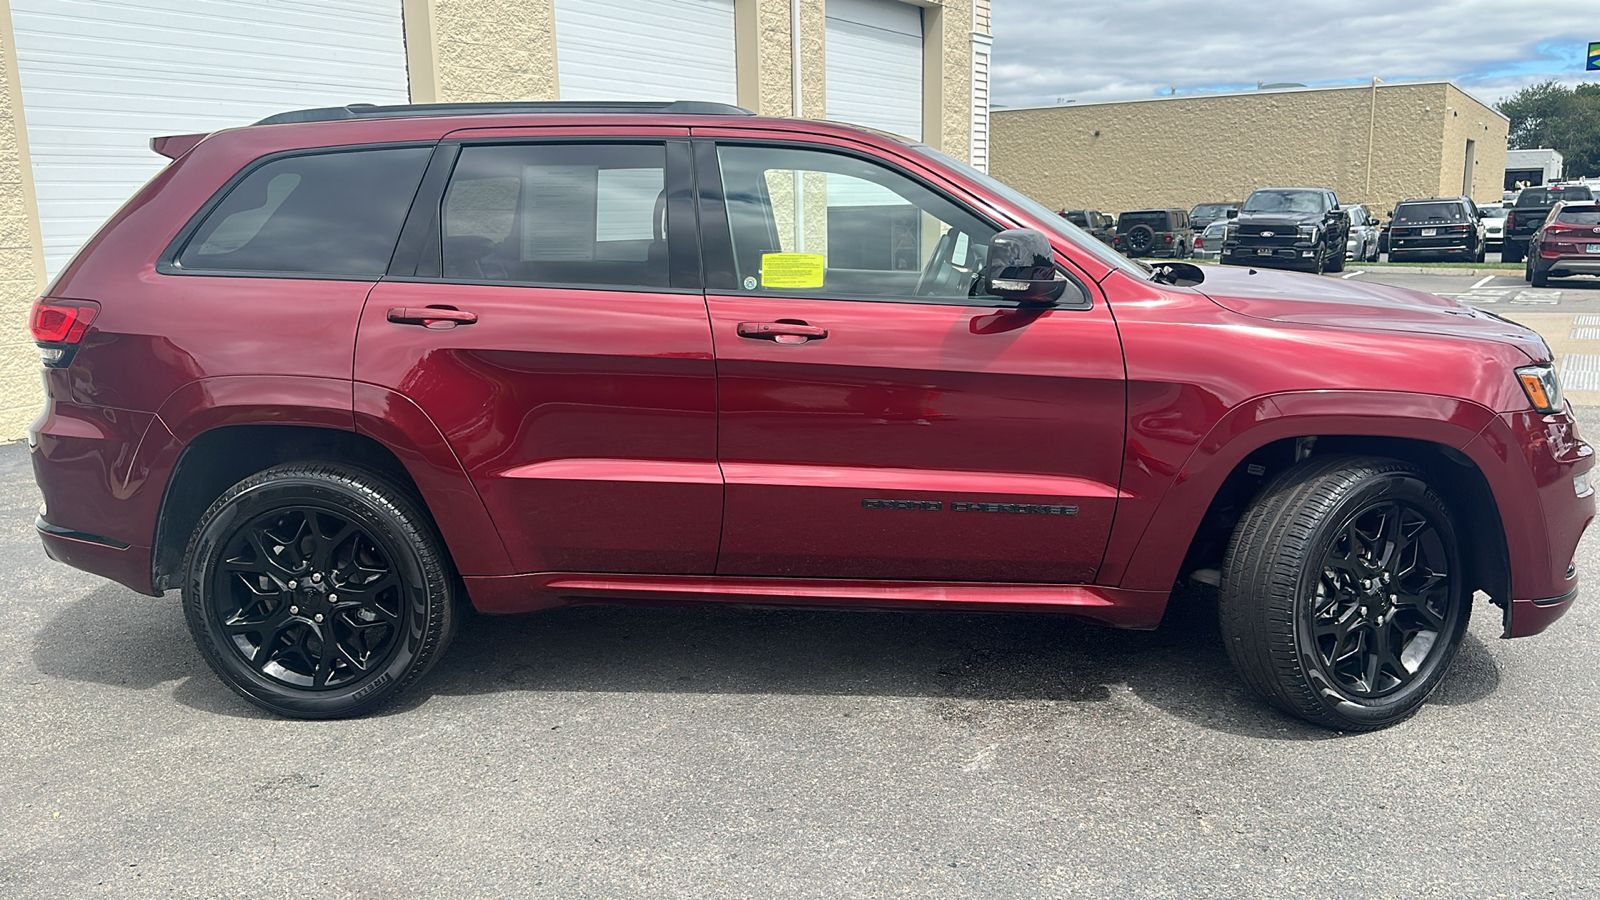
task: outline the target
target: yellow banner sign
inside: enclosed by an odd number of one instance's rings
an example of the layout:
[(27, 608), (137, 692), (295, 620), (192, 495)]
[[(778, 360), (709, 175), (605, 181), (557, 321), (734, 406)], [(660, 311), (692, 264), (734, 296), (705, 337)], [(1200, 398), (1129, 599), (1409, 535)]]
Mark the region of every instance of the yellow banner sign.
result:
[(823, 287), (826, 262), (825, 256), (818, 254), (790, 253), (768, 253), (762, 255), (761, 283), (764, 288), (794, 289), (819, 288)]

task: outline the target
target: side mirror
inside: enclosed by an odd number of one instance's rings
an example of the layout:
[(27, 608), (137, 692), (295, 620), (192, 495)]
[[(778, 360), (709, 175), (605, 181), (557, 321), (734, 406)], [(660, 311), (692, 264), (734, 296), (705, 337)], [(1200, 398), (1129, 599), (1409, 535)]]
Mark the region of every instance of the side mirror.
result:
[(1053, 250), (1047, 238), (1040, 232), (1030, 229), (1009, 229), (998, 233), (990, 240), (984, 272), (985, 287), (989, 293), (1029, 303), (1051, 305), (1060, 298), (1068, 282), (1056, 271)]
[(1226, 211), (1226, 218), (1231, 219), (1238, 217), (1239, 213), (1239, 209), (1231, 208)]

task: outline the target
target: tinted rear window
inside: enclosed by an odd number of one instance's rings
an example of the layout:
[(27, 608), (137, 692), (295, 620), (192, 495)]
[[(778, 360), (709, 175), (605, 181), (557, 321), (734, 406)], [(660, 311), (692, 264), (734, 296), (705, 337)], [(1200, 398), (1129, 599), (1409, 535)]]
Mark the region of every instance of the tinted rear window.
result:
[(1600, 208), (1580, 208), (1576, 209), (1563, 209), (1557, 216), (1557, 221), (1564, 224), (1587, 225), (1600, 225)]
[(1204, 204), (1194, 207), (1190, 214), (1191, 218), (1202, 217), (1220, 217), (1225, 216), (1227, 211), (1233, 207), (1229, 204)]
[(1125, 212), (1118, 218), (1118, 226), (1121, 231), (1139, 224), (1145, 224), (1158, 231), (1166, 230), (1167, 216), (1164, 212), (1158, 211), (1154, 212)]
[(1090, 224), (1085, 214), (1080, 211), (1066, 211), (1061, 215), (1067, 220), (1078, 226), (1088, 228)]
[(1525, 207), (1548, 208), (1561, 200), (1578, 201), (1594, 199), (1592, 192), (1587, 186), (1578, 185), (1559, 189), (1543, 188), (1527, 188), (1521, 192), (1516, 202), (1516, 207)]
[(1395, 211), (1395, 222), (1402, 224), (1415, 224), (1433, 222), (1457, 222), (1466, 220), (1466, 211), (1461, 203), (1430, 203), (1402, 204)]
[(301, 155), (274, 160), (249, 173), (206, 218), (177, 259), (187, 269), (245, 271), (346, 276), (379, 276), (386, 270), (400, 230), (432, 148), (385, 148)]

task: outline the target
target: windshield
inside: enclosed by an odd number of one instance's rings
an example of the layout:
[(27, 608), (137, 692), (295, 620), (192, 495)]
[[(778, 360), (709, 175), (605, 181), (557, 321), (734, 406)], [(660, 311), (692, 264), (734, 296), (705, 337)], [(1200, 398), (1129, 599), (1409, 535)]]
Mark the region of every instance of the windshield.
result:
[(1073, 224), (1082, 227), (1088, 227), (1089, 225), (1085, 212), (1073, 210), (1062, 212), (1062, 217)]
[(1395, 222), (1409, 224), (1446, 221), (1463, 221), (1466, 217), (1463, 205), (1459, 203), (1440, 202), (1432, 203), (1400, 204), (1395, 211)]
[(1302, 214), (1315, 214), (1323, 211), (1323, 196), (1319, 191), (1273, 190), (1264, 190), (1253, 192), (1242, 208), (1244, 213), (1279, 212)]
[(1044, 206), (992, 177), (925, 145), (912, 145), (912, 150), (947, 167), (954, 169), (1032, 217), (1040, 228), (1071, 241), (1076, 247), (1113, 267), (1142, 278), (1148, 278), (1150, 269), (1123, 256), (1086, 232)]

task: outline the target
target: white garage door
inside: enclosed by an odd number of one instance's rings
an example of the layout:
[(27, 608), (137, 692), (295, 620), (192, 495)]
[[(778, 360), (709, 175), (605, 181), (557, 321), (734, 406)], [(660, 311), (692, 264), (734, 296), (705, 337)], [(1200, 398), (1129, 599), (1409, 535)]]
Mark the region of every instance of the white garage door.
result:
[(563, 100), (696, 100), (737, 103), (737, 72), (735, 60), (734, 0), (556, 0), (555, 11), (559, 91)]
[(400, 0), (10, 0), (23, 102), (38, 201), (47, 271), (52, 277), (102, 222), (168, 161), (148, 149), (151, 136), (210, 131), (247, 124), (281, 110), (358, 102), (405, 103), (409, 99)]
[(895, 0), (828, 0), (826, 7), (826, 112), (829, 119), (866, 125), (917, 140), (922, 139), (923, 65), (923, 37), (921, 8)]

